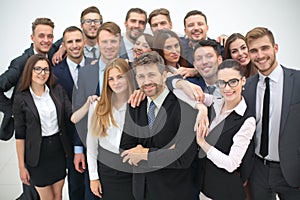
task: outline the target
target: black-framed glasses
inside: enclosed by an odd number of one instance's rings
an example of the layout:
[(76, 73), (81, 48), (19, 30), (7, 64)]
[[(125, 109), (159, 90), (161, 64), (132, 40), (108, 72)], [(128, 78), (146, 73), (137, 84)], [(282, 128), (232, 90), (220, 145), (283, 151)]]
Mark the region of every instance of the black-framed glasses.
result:
[(240, 78), (241, 79), (236, 78), (232, 78), (234, 79), (231, 79), (227, 81), (222, 80), (218, 80), (216, 83), (218, 87), (223, 89), (224, 87), (225, 89), (226, 85), (230, 86), (231, 87), (235, 87), (240, 83), (238, 82), (242, 79)]
[(50, 70), (50, 68), (48, 67), (43, 68), (39, 67), (33, 67), (34, 72), (38, 74), (40, 74), (43, 70), (45, 74), (49, 74)]
[(91, 25), (93, 22), (95, 25), (99, 25), (102, 24), (102, 20), (96, 19), (84, 19), (86, 20), (82, 20), (82, 24), (86, 24)]

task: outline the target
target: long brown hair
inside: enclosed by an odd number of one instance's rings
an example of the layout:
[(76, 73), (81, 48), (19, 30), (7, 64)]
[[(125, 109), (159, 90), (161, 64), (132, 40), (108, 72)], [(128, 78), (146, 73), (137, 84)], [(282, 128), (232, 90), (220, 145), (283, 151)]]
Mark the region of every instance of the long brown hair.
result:
[(26, 90), (31, 86), (32, 80), (33, 67), (35, 66), (37, 62), (41, 60), (45, 60), (48, 63), (50, 71), (48, 79), (46, 82), (46, 85), (50, 88), (48, 89), (52, 89), (54, 85), (54, 80), (53, 75), (51, 69), (51, 63), (48, 58), (41, 54), (35, 54), (28, 58), (28, 59), (25, 65), (22, 76), (21, 81), (19, 86), (18, 91), (21, 92)]
[(119, 71), (125, 75), (127, 81), (128, 87), (128, 95), (131, 95), (134, 89), (133, 78), (132, 71), (128, 64), (125, 60), (120, 58), (116, 58), (109, 63), (107, 65), (104, 74), (104, 78), (102, 92), (100, 99), (92, 115), (90, 127), (93, 135), (99, 137), (104, 137), (108, 135), (107, 130), (110, 126), (112, 124), (117, 127), (117, 125), (114, 119), (112, 111), (112, 98), (113, 92), (111, 88), (110, 88), (108, 84), (109, 74), (110, 70), (114, 69), (114, 68), (119, 70)]
[[(230, 35), (226, 41), (226, 43), (224, 49), (224, 58), (227, 59), (232, 59), (231, 55), (230, 46), (232, 43), (238, 39), (242, 39), (246, 44), (246, 39), (242, 34), (238, 33), (232, 33), (234, 34)], [(254, 64), (253, 64), (251, 60), (250, 61), (246, 66), (245, 69), (245, 76), (248, 77), (254, 75), (258, 73), (256, 68)]]
[(159, 30), (157, 34), (154, 38), (153, 47), (154, 50), (159, 53), (159, 54), (164, 60), (166, 65), (167, 63), (167, 62), (164, 56), (164, 46), (167, 39), (172, 38), (176, 38), (180, 46), (180, 58), (178, 62), (178, 64), (182, 67), (187, 67), (187, 62), (185, 58), (184, 51), (184, 50), (182, 47), (181, 41), (176, 33), (170, 30)]

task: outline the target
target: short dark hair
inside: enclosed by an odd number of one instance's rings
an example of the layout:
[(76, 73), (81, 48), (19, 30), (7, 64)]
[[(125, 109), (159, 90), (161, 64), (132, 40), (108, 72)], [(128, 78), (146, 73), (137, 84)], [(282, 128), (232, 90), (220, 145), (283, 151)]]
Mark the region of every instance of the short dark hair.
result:
[(191, 10), (193, 11), (189, 11), (184, 18), (184, 28), (186, 26), (186, 22), (185, 21), (188, 17), (196, 15), (200, 15), (204, 17), (206, 23), (207, 25), (207, 18), (205, 14), (198, 10)]
[(140, 14), (144, 14), (145, 16), (145, 22), (147, 22), (147, 15), (146, 11), (142, 10), (144, 9), (138, 8), (132, 8), (129, 10), (128, 11), (126, 15), (125, 21), (127, 21), (129, 18), (130, 14), (134, 12)]
[(32, 23), (32, 34), (34, 34), (34, 32), (37, 26), (40, 25), (47, 25), (53, 28), (51, 29), (54, 29), (54, 22), (50, 21), (52, 20), (48, 18), (38, 18), (33, 22)]
[(218, 67), (218, 71), (219, 71), (226, 68), (233, 69), (239, 72), (242, 77), (245, 76), (245, 68), (242, 66), (241, 65), (237, 60), (233, 59), (226, 59), (228, 60), (224, 60)]
[(37, 62), (41, 60), (45, 60), (47, 62), (50, 69), (49, 77), (46, 83), (50, 89), (52, 89), (54, 85), (54, 80), (53, 75), (51, 69), (51, 63), (49, 59), (45, 56), (41, 54), (35, 54), (31, 56), (30, 56), (27, 61), (24, 68), (22, 75), (21, 82), (19, 86), (18, 91), (22, 92), (29, 88), (31, 86), (32, 78), (33, 68)]
[(168, 21), (171, 22), (170, 12), (166, 9), (164, 8), (158, 8), (160, 9), (156, 9), (152, 11), (149, 15), (148, 22), (150, 25), (151, 27), (151, 22), (152, 18), (158, 15), (162, 15), (166, 16)]
[(90, 13), (96, 13), (100, 15), (100, 21), (101, 21), (100, 23), (102, 24), (103, 19), (101, 14), (98, 8), (94, 6), (91, 6), (83, 10), (81, 14), (80, 21), (82, 24), (83, 18), (84, 16)]
[(216, 41), (212, 40), (202, 40), (195, 46), (194, 51), (194, 52), (199, 48), (207, 46), (209, 46), (213, 48), (217, 55), (217, 56), (221, 56), (221, 50), (220, 46)]
[(72, 32), (79, 31), (82, 35), (83, 37), (83, 33), (81, 29), (75, 26), (71, 26), (67, 28), (66, 28), (63, 33), (63, 40), (64, 42), (64, 37), (67, 32)]
[(144, 53), (138, 57), (134, 60), (133, 65), (136, 68), (138, 66), (150, 65), (151, 64), (156, 64), (160, 73), (161, 73), (162, 75), (165, 70), (165, 64), (163, 58), (155, 51), (150, 51), (152, 52), (148, 52)]

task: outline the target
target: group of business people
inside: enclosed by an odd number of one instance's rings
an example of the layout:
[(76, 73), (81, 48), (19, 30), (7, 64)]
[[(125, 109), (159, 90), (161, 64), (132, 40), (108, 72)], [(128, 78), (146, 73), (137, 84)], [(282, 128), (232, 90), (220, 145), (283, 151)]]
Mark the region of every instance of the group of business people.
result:
[[(205, 94), (201, 102), (194, 102), (187, 104), (175, 95), (165, 85), (167, 75), (164, 68), (165, 60), (155, 52), (145, 52), (133, 61), (134, 74), (126, 61), (120, 58), (114, 59), (105, 66), (101, 98), (89, 97), (84, 105), (72, 116), (72, 108), (68, 94), (58, 83), (54, 82), (51, 64), (45, 54), (49, 52), (52, 42), (41, 45), (38, 54), (31, 53), (24, 60), (23, 74), (14, 99), (13, 109), (15, 133), (17, 141), (17, 149), (21, 180), (25, 184), (33, 184), (37, 190), (41, 199), (61, 199), (66, 169), (66, 156), (73, 156), (71, 137), (67, 128), (71, 118), (75, 124), (89, 112), (87, 142), (87, 155), (89, 167), (90, 185), (93, 194), (104, 199), (195, 199), (201, 190), (203, 198), (220, 199), (246, 199), (245, 186), (249, 187), (250, 195), (246, 198), (257, 199), (274, 199), (276, 194), (282, 199), (300, 199), (300, 178), (299, 139), (297, 120), (300, 96), (295, 91), (299, 84), (300, 72), (281, 66), (276, 59), (278, 48), (271, 31), (266, 28), (259, 27), (247, 32), (246, 43), (251, 61), (258, 70), (258, 74), (252, 76), (246, 80), (245, 76), (249, 76), (240, 62), (233, 60), (222, 61), (217, 73), (218, 79), (216, 83), (223, 97), (219, 99)], [(133, 73), (140, 89), (146, 96), (139, 107), (133, 108), (126, 104), (133, 91)], [(45, 37), (53, 39), (51, 22), (44, 19), (33, 29), (35, 33), (46, 32)], [(7, 82), (1, 74), (1, 83), (5, 84), (2, 89), (19, 80), (14, 76)], [(197, 126), (194, 132), (194, 121), (197, 117)], [(199, 110), (198, 117), (194, 107)], [(12, 125), (11, 120), (6, 123)]]

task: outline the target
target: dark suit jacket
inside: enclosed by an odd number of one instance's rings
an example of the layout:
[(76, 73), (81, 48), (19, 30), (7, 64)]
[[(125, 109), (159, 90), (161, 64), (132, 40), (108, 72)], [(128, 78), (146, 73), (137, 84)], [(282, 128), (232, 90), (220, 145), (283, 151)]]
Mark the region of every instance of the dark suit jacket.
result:
[[(4, 115), (1, 126), (0, 131), (0, 139), (3, 140), (8, 140), (12, 137), (14, 129), (12, 114), (12, 109), (13, 99), (15, 92), (17, 88), (26, 62), (29, 57), (34, 54), (33, 45), (32, 43), (30, 47), (30, 48), (26, 49), (22, 55), (12, 60), (9, 67), (8, 68), (0, 77), (0, 111), (4, 113)], [(48, 58), (52, 60), (52, 56), (56, 51), (59, 47), (55, 42), (50, 50), (48, 54)], [(15, 87), (12, 94), (11, 98), (8, 98), (4, 93), (10, 90), (13, 87)]]
[[(300, 94), (299, 90), (300, 86), (300, 72), (296, 70), (286, 68), (282, 66), (284, 75), (283, 91), (282, 102), (282, 109), (280, 119), (280, 123), (279, 142), (278, 146), (281, 170), (285, 179), (290, 186), (295, 187), (300, 187), (300, 132), (300, 125), (299, 121), (300, 117)], [(256, 111), (256, 91), (258, 80), (258, 74), (247, 79), (244, 92), (244, 96), (250, 109), (254, 112)]]
[[(33, 167), (37, 165), (39, 160), (41, 144), (42, 144), (41, 125), (39, 114), (34, 102), (34, 101), (29, 89), (15, 95), (13, 107), (13, 112), (15, 120), (15, 129), (16, 133), (15, 135), (16, 139), (25, 139), (25, 161), (28, 165)], [(59, 135), (65, 151), (66, 156), (72, 155), (72, 147), (70, 138), (66, 130), (66, 122), (70, 119), (72, 112), (71, 104), (68, 98), (66, 93), (60, 85), (57, 85), (50, 89), (50, 94), (53, 100), (56, 107), (57, 112), (59, 131), (60, 129)]]
[[(149, 131), (147, 117), (147, 99), (141, 102), (140, 106), (136, 108), (128, 107), (126, 115), (120, 147), (122, 149), (129, 149), (139, 144), (146, 148), (149, 148), (148, 161), (146, 162), (141, 161), (139, 164), (140, 167), (134, 169), (134, 172), (143, 174), (133, 174), (134, 194), (136, 199), (142, 199), (144, 195), (143, 186), (145, 186), (152, 199), (170, 199), (174, 200), (191, 199), (194, 197), (193, 188), (194, 188), (192, 163), (194, 162), (197, 152), (197, 146), (195, 140), (195, 134), (193, 128), (197, 112), (187, 104), (176, 98), (176, 97), (171, 91), (166, 98), (154, 121), (153, 128)], [(174, 144), (176, 145), (175, 149), (167, 149)]]

